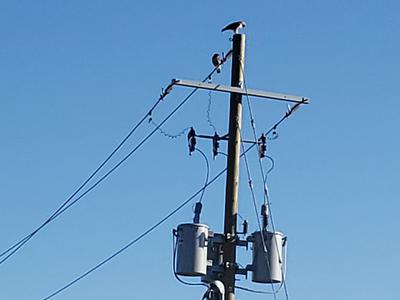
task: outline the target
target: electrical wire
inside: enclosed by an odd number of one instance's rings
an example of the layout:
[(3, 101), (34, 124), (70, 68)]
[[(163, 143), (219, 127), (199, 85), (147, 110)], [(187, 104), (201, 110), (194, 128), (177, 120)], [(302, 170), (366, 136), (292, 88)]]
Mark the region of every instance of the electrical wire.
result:
[(250, 288), (239, 286), (236, 285), (235, 288), (241, 290), (253, 293), (260, 294), (265, 294), (270, 295), (273, 293), (264, 291), (259, 290), (255, 290)]
[(209, 98), (208, 99), (208, 104), (206, 113), (208, 125), (212, 128), (214, 132), (217, 132), (216, 126), (213, 123), (211, 119), (211, 111), (212, 97), (212, 93), (210, 90), (208, 93)]
[(104, 175), (99, 179), (91, 186), (73, 201), (69, 201), (62, 209), (58, 209), (49, 219), (38, 228), (25, 238), (13, 251), (0, 261), (0, 265), (3, 263), (15, 253), (35, 235), (39, 231), (48, 224), (63, 213), (87, 194), (95, 188), (110, 175), (116, 170), (131, 156), (157, 131), (160, 127), (180, 109), (193, 95), (196, 90), (193, 90), (189, 95), (184, 98), (178, 106), (176, 106), (174, 110), (152, 131), (132, 150), (122, 159)]
[[(147, 118), (167, 95), (169, 94), (169, 92), (163, 92), (155, 103), (151, 107), (148, 111), (136, 124), (128, 133), (117, 146), (111, 152), (106, 158), (89, 176), (62, 204), (51, 216), (31, 233), (26, 236), (16, 243), (11, 246), (0, 254), (0, 257), (4, 257), (7, 253), (12, 252), (0, 261), (0, 265), (4, 262), (14, 254), (38, 232), (55, 218), (58, 213), (84, 188), (90, 181), (108, 162), (120, 149)], [(166, 91), (169, 89), (167, 86)]]
[[(158, 128), (158, 131), (164, 136), (171, 139), (175, 139), (180, 137), (186, 133), (191, 127), (187, 127), (175, 134), (172, 134), (167, 132), (161, 128)], [(150, 123), (156, 127), (159, 125), (154, 121), (151, 118)]]
[(52, 298), (73, 285), (98, 269), (108, 262), (122, 253), (142, 239), (148, 235), (165, 222), (174, 215), (185, 206), (189, 203), (196, 197), (206, 188), (217, 180), (220, 176), (226, 172), (226, 168), (221, 171), (208, 182), (206, 186), (204, 186), (184, 201), (177, 207), (160, 220), (137, 237), (133, 240), (121, 248), (113, 254), (102, 261), (70, 282), (41, 300), (47, 300)]
[[(266, 185), (266, 179), (264, 170), (260, 155), (257, 153), (261, 175), (263, 180), (264, 186), (264, 204), (266, 204), (268, 208), (271, 222), (272, 229), (274, 234), (276, 249), (279, 256), (279, 252), (278, 245), (275, 234), (276, 230), (273, 217), (269, 196), (268, 188)], [(247, 89), (246, 78), (244, 74), (244, 70), (243, 61), (239, 58), (239, 63), (243, 76), (243, 80), (250, 117), (251, 121), (251, 125), (254, 139), (257, 141), (257, 137), (256, 133), (254, 117), (252, 112), (250, 100)], [(284, 117), (271, 129), (275, 131), (277, 127), (283, 120), (287, 118), (299, 107), (301, 103), (296, 103), (293, 107), (286, 112)], [(288, 290), (287, 288), (286, 279), (282, 268), (282, 281), (284, 289), (286, 299), (289, 300)], [(260, 231), (265, 254), (266, 253), (266, 249), (265, 245), (264, 236), (260, 225)], [(257, 215), (258, 224), (259, 223), (258, 214)], [(280, 256), (278, 260), (281, 260)], [(274, 285), (271, 286), (274, 287)]]
[[(205, 161), (206, 165), (206, 177), (204, 185), (204, 187), (206, 187), (208, 183), (210, 171), (210, 168), (208, 159), (204, 152), (198, 148), (195, 148), (195, 150), (199, 152), (201, 154)], [(204, 188), (200, 196), (199, 202), (201, 203), (206, 189)]]
[(267, 202), (270, 202), (269, 191), (268, 185), (267, 183), (268, 175), (271, 173), (275, 166), (275, 162), (273, 158), (269, 156), (264, 156), (267, 158), (271, 161), (271, 166), (267, 171), (264, 178), (263, 182), (264, 188), (264, 194), (267, 200)]
[(228, 155), (226, 153), (222, 152), (219, 152), (218, 150), (217, 154), (219, 154), (223, 155), (227, 157)]
[[(115, 154), (144, 121), (150, 116), (159, 103), (169, 94), (172, 88), (172, 84), (170, 84), (160, 96), (159, 98), (142, 119), (136, 124), (122, 141), (89, 177), (81, 185), (71, 196), (67, 198), (61, 206), (44, 222), (32, 232), (10, 247), (1, 253), (0, 257), (6, 256), (0, 260), (0, 265), (6, 261), (16, 253), (20, 249), (34, 236), (42, 229), (60, 215), (82, 198), (118, 168), (122, 164), (147, 141), (168, 119), (174, 115), (176, 111), (180, 109), (193, 95), (198, 89), (198, 88), (193, 89), (183, 100), (166, 118), (129, 153), (109, 171), (84, 192), (73, 201), (72, 200), (105, 165)], [(227, 59), (225, 59), (210, 72), (203, 81), (204, 82), (212, 77), (220, 65), (224, 64)]]
[(275, 162), (273, 158), (270, 156), (266, 155), (265, 158), (269, 159), (271, 163), (271, 167), (267, 170), (266, 175), (266, 179), (268, 175), (268, 174), (272, 172), (275, 166)]

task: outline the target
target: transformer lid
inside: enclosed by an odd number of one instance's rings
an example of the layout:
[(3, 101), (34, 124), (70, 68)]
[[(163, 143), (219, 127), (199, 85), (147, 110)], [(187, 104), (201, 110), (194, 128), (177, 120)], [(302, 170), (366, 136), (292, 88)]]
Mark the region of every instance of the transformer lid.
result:
[(183, 227), (191, 227), (206, 228), (208, 229), (209, 227), (208, 225), (199, 223), (182, 223), (184, 224), (180, 224), (176, 227), (178, 228)]

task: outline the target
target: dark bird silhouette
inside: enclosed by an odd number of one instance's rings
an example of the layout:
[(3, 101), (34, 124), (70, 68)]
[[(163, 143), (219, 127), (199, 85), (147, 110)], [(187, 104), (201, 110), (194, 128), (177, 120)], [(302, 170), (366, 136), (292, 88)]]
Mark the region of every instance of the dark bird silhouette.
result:
[(236, 35), (239, 31), (239, 29), (244, 28), (246, 25), (247, 24), (243, 21), (239, 21), (232, 23), (223, 28), (221, 31), (222, 32), (229, 30), (232, 30)]
[(217, 69), (216, 68), (217, 73), (221, 73), (222, 58), (221, 57), (218, 53), (215, 53), (212, 57), (212, 63)]

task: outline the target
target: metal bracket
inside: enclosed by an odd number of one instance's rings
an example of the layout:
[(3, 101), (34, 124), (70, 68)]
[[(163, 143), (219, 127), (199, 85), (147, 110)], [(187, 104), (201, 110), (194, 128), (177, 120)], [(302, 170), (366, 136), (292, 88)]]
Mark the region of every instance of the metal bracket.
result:
[(247, 250), (248, 247), (248, 241), (246, 240), (242, 240), (238, 239), (236, 242), (236, 244), (237, 246), (246, 247)]
[(248, 272), (247, 268), (237, 268), (235, 272), (236, 274), (240, 275), (244, 275), (246, 278), (247, 280), (247, 276)]
[[(195, 137), (207, 139), (215, 139), (215, 136), (207, 135), (202, 135), (196, 134)], [(257, 141), (245, 140), (240, 141), (244, 143), (254, 144), (258, 144), (261, 143)], [(228, 135), (225, 135), (217, 138), (218, 141), (221, 140), (227, 141), (228, 139)]]

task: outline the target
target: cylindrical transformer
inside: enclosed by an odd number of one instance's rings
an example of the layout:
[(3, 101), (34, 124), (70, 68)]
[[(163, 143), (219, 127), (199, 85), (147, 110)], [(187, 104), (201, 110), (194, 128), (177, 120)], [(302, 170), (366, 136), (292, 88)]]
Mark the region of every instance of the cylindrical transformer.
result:
[(283, 248), (285, 239), (283, 234), (279, 232), (273, 232), (263, 231), (264, 235), (264, 242), (260, 231), (255, 231), (248, 240), (253, 243), (252, 255), (253, 257), (252, 264), (249, 269), (252, 271), (252, 281), (259, 283), (280, 283), (283, 279), (283, 263), (284, 265)]
[(185, 224), (180, 224), (177, 228), (177, 255), (176, 260), (177, 266), (176, 270), (177, 274), (184, 276), (201, 276), (206, 275), (207, 269), (207, 248), (208, 230), (208, 226), (203, 224), (189, 223)]

